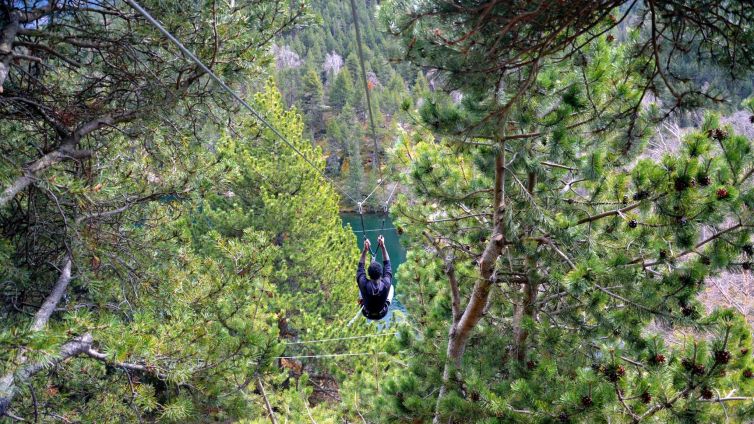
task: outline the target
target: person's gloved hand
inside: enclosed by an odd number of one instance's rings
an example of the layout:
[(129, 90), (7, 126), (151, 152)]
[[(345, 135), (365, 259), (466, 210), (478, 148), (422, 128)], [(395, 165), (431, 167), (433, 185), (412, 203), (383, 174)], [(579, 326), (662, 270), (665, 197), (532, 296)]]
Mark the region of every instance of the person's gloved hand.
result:
[(381, 235), (379, 235), (377, 241), (378, 239), (378, 246), (380, 247), (384, 247), (384, 237)]
[(371, 244), (369, 240), (370, 239), (365, 239), (364, 242), (364, 249), (366, 250), (370, 250)]

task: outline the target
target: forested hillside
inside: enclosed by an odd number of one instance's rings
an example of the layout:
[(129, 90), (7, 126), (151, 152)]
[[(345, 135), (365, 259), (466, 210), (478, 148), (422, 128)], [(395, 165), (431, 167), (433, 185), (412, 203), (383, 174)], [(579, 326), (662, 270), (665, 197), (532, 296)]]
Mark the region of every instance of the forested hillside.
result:
[[(455, 0), (292, 0), (168, 2), (156, 0), (38, 1), (0, 0), (0, 421), (4, 423), (455, 423), (746, 423), (754, 421), (754, 290), (750, 285), (754, 255), (754, 9), (747, 0)], [(387, 232), (404, 246), (389, 276), (382, 237)], [(383, 228), (349, 228), (360, 201)]]
[[(374, 185), (379, 177), (373, 165), (393, 142), (397, 129), (412, 122), (400, 113), (402, 104), (422, 97), (428, 86), (424, 72), (404, 62), (396, 61), (400, 51), (397, 41), (380, 31), (376, 19), (377, 1), (356, 1), (356, 11), (359, 22), (367, 83), (370, 94), (375, 130), (374, 135), (371, 129), (351, 5), (350, 1), (312, 0), (311, 5), (316, 17), (312, 24), (289, 31), (275, 41), (276, 74), (288, 105), (297, 107), (305, 117), (307, 135), (322, 147), (327, 157), (327, 172), (343, 184), (353, 198), (363, 198)], [(381, 191), (369, 205), (374, 209), (384, 197)], [(377, 147), (375, 156), (375, 135), (377, 140)]]

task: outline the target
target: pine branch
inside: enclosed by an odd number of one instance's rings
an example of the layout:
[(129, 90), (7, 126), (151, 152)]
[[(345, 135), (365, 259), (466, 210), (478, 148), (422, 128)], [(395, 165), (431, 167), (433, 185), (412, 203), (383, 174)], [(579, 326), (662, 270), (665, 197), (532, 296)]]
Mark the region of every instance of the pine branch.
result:
[(638, 208), (641, 204), (641, 202), (637, 202), (626, 207), (601, 213), (596, 215), (587, 217), (577, 221), (576, 225), (593, 222), (603, 218), (621, 214), (632, 210)]
[(6, 414), (11, 403), (17, 392), (18, 384), (26, 382), (37, 373), (43, 370), (56, 365), (72, 357), (84, 352), (90, 348), (93, 339), (91, 334), (87, 333), (62, 345), (58, 354), (51, 358), (29, 365), (23, 365), (27, 359), (25, 356), (21, 356), (23, 362), (20, 368), (13, 372), (8, 373), (0, 379), (0, 417)]
[(698, 243), (691, 249), (682, 252), (674, 256), (667, 258), (663, 261), (658, 260), (654, 261), (647, 262), (643, 262), (643, 258), (637, 258), (631, 261), (629, 264), (636, 264), (641, 263), (643, 267), (649, 267), (657, 265), (667, 261), (678, 259), (692, 253), (695, 253), (698, 249), (722, 236), (727, 233), (738, 229), (745, 226), (740, 223), (725, 229), (702, 241)]

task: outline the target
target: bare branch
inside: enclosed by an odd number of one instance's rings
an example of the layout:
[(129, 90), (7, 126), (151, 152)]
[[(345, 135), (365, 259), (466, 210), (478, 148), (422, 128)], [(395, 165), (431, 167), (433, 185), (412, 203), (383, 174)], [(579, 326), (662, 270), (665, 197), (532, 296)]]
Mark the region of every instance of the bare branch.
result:
[(35, 315), (33, 323), (30, 328), (33, 332), (40, 331), (45, 327), (56, 307), (66, 290), (71, 279), (72, 260), (69, 256), (66, 260), (58, 280), (53, 288), (53, 289)]

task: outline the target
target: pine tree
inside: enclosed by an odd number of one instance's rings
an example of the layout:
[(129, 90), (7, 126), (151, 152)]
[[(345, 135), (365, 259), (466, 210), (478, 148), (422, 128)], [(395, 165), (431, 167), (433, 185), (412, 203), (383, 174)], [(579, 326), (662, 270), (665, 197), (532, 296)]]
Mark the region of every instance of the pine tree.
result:
[(307, 66), (302, 79), (302, 88), (303, 94), (301, 97), (301, 103), (305, 118), (306, 127), (313, 135), (317, 136), (324, 128), (323, 116), (324, 102), (324, 89), (318, 73), (313, 66)]
[[(533, 8), (537, 2), (426, 2), (416, 6), (396, 1), (382, 6), (383, 19), (403, 37), (408, 60), (437, 70), (432, 79), (447, 91), (461, 90), (460, 104), (441, 91), (432, 92), (418, 110), (425, 129), (406, 137), (395, 147), (395, 164), (410, 163), (403, 182), (413, 188), (412, 199), (402, 198), (392, 209), (412, 248), (397, 278), (407, 282), (405, 301), (423, 332), (420, 341), (404, 345), (413, 351), (410, 372), (392, 379), (385, 400), (401, 413), (390, 421), (493, 422), (681, 421), (718, 422), (734, 415), (741, 422), (751, 419), (752, 409), (742, 401), (752, 394), (750, 330), (742, 317), (731, 311), (717, 311), (707, 316), (696, 298), (707, 277), (723, 270), (747, 270), (751, 221), (749, 180), (754, 163), (750, 142), (709, 115), (701, 129), (684, 137), (682, 151), (659, 158), (641, 157), (652, 124), (663, 115), (660, 104), (642, 108), (649, 86), (667, 91), (669, 109), (695, 104), (698, 91), (667, 68), (670, 42), (655, 35), (658, 25), (685, 41), (702, 31), (696, 18), (715, 20), (716, 4), (692, 19), (679, 6), (663, 5), (673, 12), (660, 16), (653, 1), (646, 4), (644, 25), (619, 46), (610, 30), (621, 19), (610, 16), (612, 6), (547, 2), (548, 7)], [(679, 344), (644, 330), (653, 320), (679, 327), (703, 328), (709, 337), (685, 336)], [(746, 22), (752, 13), (740, 1), (729, 6), (743, 19), (734, 33), (715, 33), (741, 52), (753, 29)], [(591, 34), (578, 38), (556, 35), (581, 32)], [(740, 398), (724, 396), (732, 390), (744, 394)], [(731, 52), (712, 52), (722, 58)]]
[[(350, 93), (348, 100), (352, 106), (354, 106), (358, 113), (363, 116), (365, 121), (367, 117), (367, 109), (364, 84), (362, 74), (362, 70), (359, 63), (355, 45), (354, 44), (354, 49), (346, 58), (344, 68), (349, 70), (353, 79), (354, 88)], [(365, 66), (368, 73), (371, 69), (366, 61)]]
[(347, 103), (351, 101), (354, 95), (354, 83), (352, 75), (347, 67), (343, 67), (336, 77), (330, 89), (329, 100), (329, 104), (337, 110), (340, 111)]
[(401, 76), (397, 73), (393, 73), (381, 98), (383, 99), (381, 103), (386, 114), (391, 116), (397, 113), (403, 100), (407, 99), (408, 93), (406, 89), (405, 83)]

